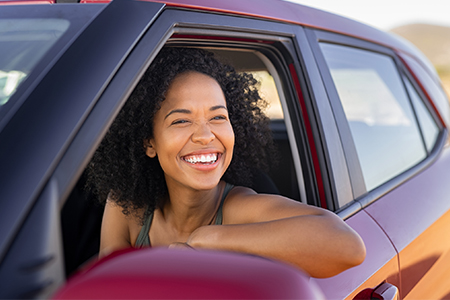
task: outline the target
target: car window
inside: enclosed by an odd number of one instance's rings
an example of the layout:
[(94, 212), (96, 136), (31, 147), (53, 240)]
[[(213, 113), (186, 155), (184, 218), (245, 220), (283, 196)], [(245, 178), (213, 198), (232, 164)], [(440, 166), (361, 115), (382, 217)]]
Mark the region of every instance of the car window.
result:
[(366, 187), (368, 191), (373, 189), (410, 168), (425, 158), (427, 154), (415, 116), (400, 76), (393, 59), (386, 55), (338, 45), (322, 43), (321, 48), (329, 68), (347, 119), (360, 163)]
[(62, 19), (47, 19), (31, 18), (29, 19), (6, 19), (0, 20), (0, 108), (7, 103), (16, 90), (19, 85), (27, 76), (39, 61), (50, 48), (63, 34), (69, 27), (70, 21)]
[(422, 132), (428, 152), (431, 151), (438, 137), (439, 129), (436, 123), (415, 89), (411, 83), (407, 78), (404, 78), (405, 83), (407, 88), (407, 90), (411, 99), (416, 112), (417, 116)]
[(429, 95), (437, 109), (441, 118), (447, 125), (450, 124), (450, 112), (449, 101), (447, 96), (440, 83), (435, 80), (426, 70), (423, 66), (414, 59), (407, 55), (401, 55), (402, 58), (411, 69), (413, 74), (419, 78), (417, 79), (421, 82), (424, 89)]

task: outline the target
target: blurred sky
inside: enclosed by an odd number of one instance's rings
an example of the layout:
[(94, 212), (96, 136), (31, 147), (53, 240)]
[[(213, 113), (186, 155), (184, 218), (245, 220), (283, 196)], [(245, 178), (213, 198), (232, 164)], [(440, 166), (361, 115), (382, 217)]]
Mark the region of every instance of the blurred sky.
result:
[(450, 0), (379, 0), (375, 1), (357, 0), (285, 0), (287, 1), (294, 2), (317, 8), (348, 17), (373, 26), (383, 30), (388, 30), (398, 26), (414, 23), (424, 23), (436, 25), (450, 26)]

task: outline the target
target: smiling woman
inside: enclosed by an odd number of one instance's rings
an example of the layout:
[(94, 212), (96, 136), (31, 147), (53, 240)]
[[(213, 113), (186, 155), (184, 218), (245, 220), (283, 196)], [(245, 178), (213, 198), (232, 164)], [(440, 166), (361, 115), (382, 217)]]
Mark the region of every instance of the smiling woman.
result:
[(239, 74), (231, 67), (221, 63), (210, 53), (199, 49), (179, 48), (165, 48), (157, 57), (142, 79), (109, 131), (90, 164), (90, 182), (106, 205), (103, 219), (100, 252), (100, 257), (120, 248), (150, 246), (219, 249), (254, 254), (281, 260), (299, 267), (315, 277), (328, 277), (361, 263), (365, 255), (364, 245), (358, 235), (338, 217), (329, 211), (297, 202), (278, 195), (258, 194), (250, 188), (252, 169), (264, 169), (274, 152), (267, 118), (260, 109), (266, 104), (260, 97), (253, 77), (245, 73)]

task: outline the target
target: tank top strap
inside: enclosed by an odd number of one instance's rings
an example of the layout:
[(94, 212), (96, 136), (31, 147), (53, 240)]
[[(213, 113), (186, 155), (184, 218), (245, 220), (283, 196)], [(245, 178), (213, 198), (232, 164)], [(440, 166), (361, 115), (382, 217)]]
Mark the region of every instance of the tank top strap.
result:
[(135, 244), (135, 248), (138, 248), (147, 247), (151, 246), (149, 236), (149, 232), (153, 218), (153, 213), (152, 211), (144, 222), (144, 224), (141, 229), (138, 236)]
[(222, 225), (223, 217), (222, 209), (223, 207), (224, 201), (230, 191), (233, 189), (234, 185), (227, 183), (224, 189), (219, 207), (217, 212), (216, 219), (214, 225)]

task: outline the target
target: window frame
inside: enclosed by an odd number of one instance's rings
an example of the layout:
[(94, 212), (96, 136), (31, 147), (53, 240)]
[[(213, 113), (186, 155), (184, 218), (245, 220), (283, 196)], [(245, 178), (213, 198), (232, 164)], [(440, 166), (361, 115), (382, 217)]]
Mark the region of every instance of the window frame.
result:
[[(337, 125), (341, 142), (345, 155), (347, 166), (349, 172), (353, 196), (353, 200), (342, 206), (337, 211), (340, 216), (345, 218), (353, 214), (358, 211), (358, 207), (363, 208), (367, 206), (398, 186), (423, 170), (436, 159), (438, 154), (444, 145), (446, 140), (446, 136), (444, 128), (432, 106), (429, 102), (423, 91), (407, 67), (394, 50), (386, 47), (353, 37), (345, 36), (340, 34), (314, 29), (306, 29), (309, 41), (314, 52), (314, 57), (319, 69)], [(423, 143), (425, 143), (421, 125), (417, 118), (416, 108), (413, 104), (405, 83), (403, 75), (407, 77), (421, 98), (436, 124), (438, 125), (439, 133), (432, 151), (427, 152), (427, 156), (417, 164), (398, 175), (392, 178), (370, 191), (367, 191), (365, 184), (354, 141), (341, 103), (329, 69), (318, 43), (328, 43), (362, 50), (385, 55), (392, 58), (399, 75), (419, 129)]]

